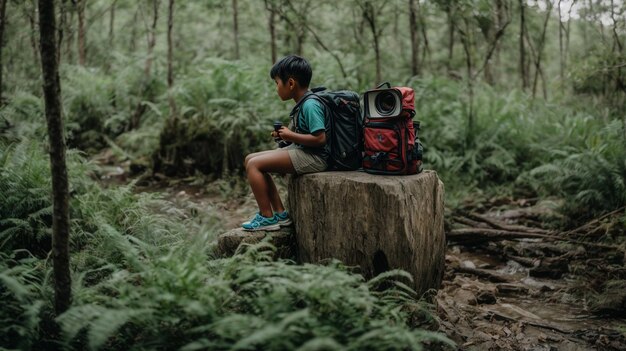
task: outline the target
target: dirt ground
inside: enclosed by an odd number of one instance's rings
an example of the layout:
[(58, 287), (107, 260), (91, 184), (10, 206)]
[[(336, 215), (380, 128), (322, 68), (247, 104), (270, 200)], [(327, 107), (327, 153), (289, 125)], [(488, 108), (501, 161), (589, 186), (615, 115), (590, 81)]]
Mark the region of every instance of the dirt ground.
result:
[[(626, 350), (626, 290), (604, 289), (611, 280), (626, 279), (626, 267), (624, 263), (624, 245), (606, 245), (599, 242), (614, 231), (611, 215), (576, 229), (565, 232), (544, 229), (542, 219), (551, 213), (550, 206), (533, 200), (510, 200), (484, 204), (478, 208), (466, 208), (446, 215), (446, 233), (448, 240), (445, 275), (435, 303), (441, 331), (457, 343), (460, 350)], [(191, 202), (197, 208), (216, 213), (224, 231), (237, 227), (256, 212), (256, 202), (241, 180), (222, 181), (196, 184), (197, 179), (190, 178), (185, 180), (163, 180), (138, 186), (138, 191), (161, 192), (168, 199), (182, 207)], [(104, 166), (98, 176), (106, 184), (126, 182), (125, 173), (121, 167)], [(279, 187), (284, 200), (286, 195), (283, 180), (278, 180)]]

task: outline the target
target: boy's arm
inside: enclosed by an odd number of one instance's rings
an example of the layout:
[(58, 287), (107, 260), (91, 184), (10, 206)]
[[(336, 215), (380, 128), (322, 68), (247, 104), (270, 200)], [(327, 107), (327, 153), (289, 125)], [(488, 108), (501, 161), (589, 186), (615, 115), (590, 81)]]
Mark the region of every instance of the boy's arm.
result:
[(284, 140), (311, 147), (320, 147), (326, 145), (326, 138), (325, 131), (322, 129), (315, 132), (311, 134), (302, 134), (291, 131), (283, 126), (278, 132), (279, 136)]

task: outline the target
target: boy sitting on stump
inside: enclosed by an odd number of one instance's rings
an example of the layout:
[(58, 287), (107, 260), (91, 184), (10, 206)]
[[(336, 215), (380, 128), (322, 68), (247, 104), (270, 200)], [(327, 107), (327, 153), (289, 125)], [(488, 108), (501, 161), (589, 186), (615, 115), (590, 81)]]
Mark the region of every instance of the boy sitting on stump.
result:
[(253, 153), (246, 156), (244, 164), (249, 182), (258, 205), (259, 211), (251, 220), (242, 224), (244, 230), (252, 231), (263, 230), (270, 231), (279, 230), (281, 226), (287, 226), (291, 224), (291, 220), (281, 200), (270, 173), (291, 174), (302, 174), (326, 171), (329, 154), (326, 145), (325, 113), (323, 105), (315, 99), (306, 99), (307, 94), (311, 94), (308, 88), (313, 73), (308, 62), (302, 57), (291, 55), (281, 59), (271, 68), (270, 76), (275, 82), (278, 95), (282, 101), (293, 99), (296, 104), (290, 115), (296, 130), (292, 131), (284, 126), (271, 134), (274, 136), (292, 144), (284, 148)]

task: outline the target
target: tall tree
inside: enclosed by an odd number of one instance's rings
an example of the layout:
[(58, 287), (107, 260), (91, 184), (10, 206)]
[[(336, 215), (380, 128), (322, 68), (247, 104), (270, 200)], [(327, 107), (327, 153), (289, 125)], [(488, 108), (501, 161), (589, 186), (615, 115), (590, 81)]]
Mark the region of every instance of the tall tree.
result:
[(86, 37), (85, 14), (86, 0), (73, 0), (75, 5), (76, 10), (78, 15), (78, 49), (79, 65), (85, 66), (86, 62)]
[(415, 4), (415, 0), (409, 0), (409, 26), (411, 42), (411, 72), (413, 76), (419, 75), (419, 37), (417, 25), (417, 10)]
[(445, 10), (447, 19), (448, 29), (448, 56), (446, 66), (447, 64), (447, 71), (450, 72), (452, 68), (452, 62), (454, 51), (455, 24), (454, 13), (455, 6), (454, 5), (454, 1), (447, 0), (445, 6)]
[[(151, 0), (153, 16), (152, 17), (152, 23), (147, 34), (147, 55), (144, 67), (144, 77), (140, 95), (144, 95), (143, 94), (150, 83), (151, 77), (151, 70), (154, 57), (153, 58), (153, 53), (156, 42), (156, 29), (158, 21), (158, 16), (159, 0)], [(146, 105), (140, 101), (136, 107), (128, 127), (129, 130), (135, 129), (139, 127), (142, 117), (146, 109)]]
[(233, 32), (234, 36), (235, 54), (235, 60), (239, 60), (240, 56), (239, 45), (239, 38), (238, 17), (238, 7), (237, 0), (232, 0), (233, 16)]
[(61, 0), (59, 19), (59, 24), (57, 30), (58, 35), (57, 48), (57, 61), (60, 65), (61, 59), (61, 49), (63, 41), (64, 31), (66, 26), (67, 18), (66, 0)]
[(58, 72), (55, 16), (54, 1), (46, 0), (39, 0), (39, 19), (41, 58), (43, 77), (43, 87), (50, 152), (52, 183), (53, 214), (52, 255), (53, 261), (55, 300), (55, 311), (58, 316), (69, 308), (71, 303), (71, 286), (69, 246), (69, 190), (66, 162), (66, 149), (61, 108), (61, 90)]
[(525, 90), (528, 88), (528, 73), (526, 67), (526, 55), (525, 40), (526, 36), (525, 33), (526, 29), (525, 18), (525, 7), (524, 0), (519, 0), (520, 25), (519, 48), (519, 55), (520, 59), (519, 63), (520, 69), (520, 74), (522, 82), (522, 89)]
[[(332, 56), (338, 64), (344, 78), (347, 78), (347, 73), (344, 67), (338, 54), (332, 50), (322, 41), (320, 37), (312, 27), (305, 21), (301, 21), (299, 25), (302, 25), (304, 29), (310, 32), (314, 38), (321, 48)], [(290, 0), (286, 0), (289, 12), (290, 11), (297, 16), (295, 17), (305, 18), (306, 13), (302, 12), (295, 7)], [(295, 22), (291, 22), (285, 11), (281, 9), (279, 13), (282, 19), (289, 22), (293, 26)]]
[(37, 39), (36, 35), (37, 31), (36, 21), (37, 13), (37, 7), (36, 0), (32, 0), (28, 2), (30, 6), (25, 6), (25, 14), (29, 21), (30, 29), (30, 38), (31, 46), (33, 54), (33, 59), (36, 67), (40, 67), (40, 53), (39, 44), (37, 43)]
[(532, 91), (532, 96), (535, 97), (536, 95), (537, 86), (539, 77), (541, 76), (544, 99), (547, 99), (547, 91), (545, 78), (543, 74), (542, 65), (541, 67), (543, 53), (545, 45), (547, 29), (553, 6), (551, 0), (546, 0), (546, 13), (540, 37), (536, 48), (526, 28), (525, 32), (527, 41), (531, 50), (533, 60), (535, 68)]
[(380, 42), (383, 32), (383, 26), (379, 19), (387, 2), (383, 1), (377, 2), (375, 7), (373, 0), (365, 0), (358, 3), (362, 11), (363, 17), (367, 23), (372, 34), (374, 48), (376, 69), (376, 85), (380, 84), (382, 80), (381, 59)]
[(474, 111), (474, 82), (477, 78), (487, 67), (500, 40), (503, 36), (507, 27), (511, 22), (510, 17), (496, 29), (492, 39), (488, 43), (487, 51), (483, 58), (481, 66), (476, 69), (476, 59), (474, 58), (476, 49), (476, 41), (474, 37), (475, 28), (472, 24), (472, 19), (476, 20), (479, 26), (484, 15), (479, 8), (474, 7), (471, 3), (465, 3), (457, 8), (460, 19), (455, 22), (457, 27), (465, 55), (466, 79), (468, 90), (468, 127), (466, 133), (466, 144), (470, 144), (473, 142), (475, 118)]
[(167, 72), (168, 94), (168, 99), (170, 111), (170, 118), (177, 118), (177, 113), (175, 101), (172, 94), (173, 85), (174, 81), (173, 74), (173, 49), (172, 34), (174, 18), (173, 16), (174, 12), (174, 4), (175, 0), (169, 0), (168, 13), (168, 20), (167, 43)]
[(276, 5), (273, 0), (264, 0), (265, 7), (268, 13), (268, 27), (270, 34), (271, 61), (272, 64), (276, 62), (277, 60), (276, 35), (276, 16), (277, 12)]
[(3, 99), (2, 95), (3, 91), (2, 84), (3, 86), (3, 72), (2, 49), (4, 46), (4, 31), (6, 19), (6, 4), (8, 0), (0, 0), (0, 105), (3, 105)]

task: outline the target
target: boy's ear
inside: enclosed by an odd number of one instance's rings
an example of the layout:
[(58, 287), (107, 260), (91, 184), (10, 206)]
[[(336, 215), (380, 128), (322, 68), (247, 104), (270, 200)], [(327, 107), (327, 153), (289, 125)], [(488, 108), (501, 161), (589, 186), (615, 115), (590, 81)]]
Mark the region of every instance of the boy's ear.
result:
[(294, 79), (290, 77), (291, 78), (288, 78), (287, 84), (290, 89), (291, 89), (295, 88), (296, 84), (296, 83), (295, 79)]

